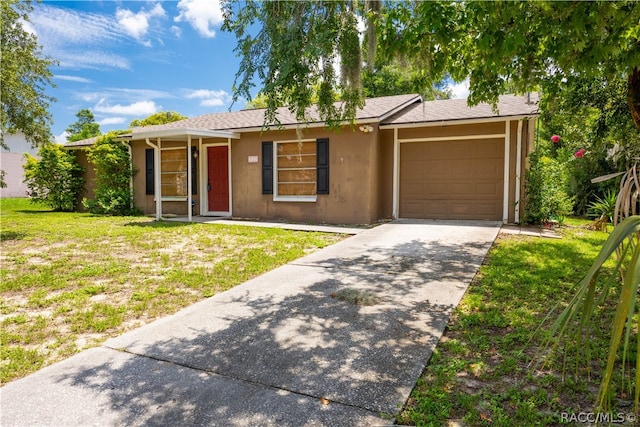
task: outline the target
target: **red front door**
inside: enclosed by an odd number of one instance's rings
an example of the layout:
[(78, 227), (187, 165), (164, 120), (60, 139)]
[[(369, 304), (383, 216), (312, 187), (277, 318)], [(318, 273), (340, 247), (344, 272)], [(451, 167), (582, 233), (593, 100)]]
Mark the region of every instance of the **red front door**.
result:
[(228, 146), (216, 146), (207, 148), (208, 180), (207, 191), (208, 189), (208, 210), (212, 212), (229, 212), (229, 191)]

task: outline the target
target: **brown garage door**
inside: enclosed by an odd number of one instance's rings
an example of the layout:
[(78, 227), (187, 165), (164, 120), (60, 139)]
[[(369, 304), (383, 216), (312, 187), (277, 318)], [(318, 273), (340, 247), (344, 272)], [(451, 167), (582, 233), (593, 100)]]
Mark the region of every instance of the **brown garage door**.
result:
[(464, 219), (501, 220), (502, 216), (504, 153), (504, 139), (499, 138), (484, 140), (420, 142), (402, 143), (400, 147), (400, 181), (399, 214), (401, 218)]

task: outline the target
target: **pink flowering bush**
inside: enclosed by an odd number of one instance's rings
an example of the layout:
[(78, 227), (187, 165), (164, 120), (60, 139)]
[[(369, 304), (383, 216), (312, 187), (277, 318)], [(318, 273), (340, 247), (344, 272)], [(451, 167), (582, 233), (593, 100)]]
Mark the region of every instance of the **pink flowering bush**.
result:
[(574, 153), (574, 156), (577, 158), (581, 158), (585, 156), (586, 150), (584, 149), (580, 149)]
[(554, 144), (558, 144), (560, 142), (561, 138), (559, 135), (552, 135), (550, 139)]

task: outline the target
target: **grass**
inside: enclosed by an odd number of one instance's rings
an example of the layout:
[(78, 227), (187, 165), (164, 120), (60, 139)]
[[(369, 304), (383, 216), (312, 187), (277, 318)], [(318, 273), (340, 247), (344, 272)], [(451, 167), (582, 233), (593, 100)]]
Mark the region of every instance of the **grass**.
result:
[[(566, 356), (556, 349), (546, 350), (540, 345), (546, 330), (544, 326), (537, 330), (550, 310), (558, 303), (562, 306), (571, 298), (572, 292), (595, 258), (607, 234), (586, 229), (587, 221), (570, 219), (560, 231), (564, 239), (546, 239), (526, 236), (500, 235), (472, 284), (452, 317), (444, 334), (399, 418), (397, 423), (424, 426), (462, 425), (467, 426), (525, 426), (566, 424), (573, 414), (592, 411), (606, 359), (616, 295), (612, 295), (598, 311), (598, 321), (581, 347), (574, 346)], [(614, 411), (633, 416), (632, 392), (619, 377), (612, 398)], [(633, 380), (634, 371), (630, 368), (629, 375)]]
[(156, 222), (144, 217), (110, 217), (79, 213), (52, 212), (25, 199), (0, 199), (0, 296), (0, 381), (4, 383), (19, 378), (114, 336), (190, 305), (313, 251), (341, 240), (346, 236), (253, 227)]

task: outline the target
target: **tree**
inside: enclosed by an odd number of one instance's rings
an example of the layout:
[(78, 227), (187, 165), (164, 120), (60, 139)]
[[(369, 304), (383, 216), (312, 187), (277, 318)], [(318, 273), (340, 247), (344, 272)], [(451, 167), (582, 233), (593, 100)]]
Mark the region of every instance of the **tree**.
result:
[[(627, 101), (627, 81), (622, 77), (613, 82), (598, 77), (597, 79), (577, 79), (568, 83), (557, 93), (544, 93), (540, 105), (542, 113), (540, 119), (540, 141), (546, 141), (545, 146), (553, 145), (554, 156), (566, 162), (571, 175), (570, 193), (575, 197), (575, 212), (580, 215), (586, 215), (590, 204), (598, 198), (602, 199), (609, 191), (619, 188), (619, 182), (615, 180), (593, 183), (591, 179), (623, 170), (640, 155), (640, 137), (630, 116)], [(573, 156), (579, 149), (585, 149), (586, 155), (578, 159)], [(562, 138), (554, 143), (547, 142), (552, 135), (558, 135)]]
[(113, 215), (127, 215), (136, 213), (133, 203), (133, 195), (131, 191), (131, 184), (132, 172), (128, 149), (126, 145), (117, 139), (117, 133), (111, 132), (99, 138), (89, 152), (88, 159), (94, 165), (96, 177), (95, 199), (84, 199), (83, 203), (88, 210), (93, 213)]
[[(320, 2), (248, 2), (241, 5), (231, 2), (225, 4), (223, 29), (234, 32), (238, 40), (237, 51), (241, 59), (234, 89), (234, 100), (243, 97), (250, 99), (250, 90), (258, 79), (267, 98), (266, 122), (274, 122), (276, 106), (288, 104), (300, 119), (310, 104), (312, 84), (320, 82), (323, 89), (318, 101), (318, 107), (322, 118), (353, 120), (356, 107), (362, 104), (361, 75), (363, 50), (358, 38), (358, 21), (367, 21), (374, 42), (368, 44), (379, 49), (383, 58), (404, 57), (413, 59), (432, 83), (438, 81), (448, 72), (457, 82), (469, 77), (470, 87), (469, 103), (490, 102), (495, 104), (499, 95), (509, 88), (521, 93), (542, 87), (545, 92), (552, 93), (575, 78), (591, 78), (603, 76), (609, 80), (626, 77), (629, 83), (629, 104), (637, 119), (636, 126), (640, 127), (640, 41), (640, 5), (634, 1), (612, 2), (390, 2), (381, 5), (377, 2), (344, 1)], [(339, 93), (344, 105), (339, 110), (333, 107), (334, 97), (321, 95)], [(336, 58), (340, 59), (340, 74), (333, 64)], [(369, 58), (377, 55), (367, 51)]]
[[(344, 1), (320, 2), (290, 2), (286, 1), (237, 3), (229, 2), (224, 4), (224, 29), (235, 33), (238, 43), (237, 50), (242, 58), (234, 90), (234, 102), (240, 98), (251, 99), (250, 91), (255, 85), (253, 78), (257, 75), (261, 83), (261, 90), (267, 98), (266, 123), (277, 123), (276, 110), (279, 106), (287, 105), (300, 121), (306, 119), (306, 109), (312, 105), (313, 85), (319, 84), (318, 107), (320, 115), (329, 125), (336, 124), (344, 119), (353, 120), (357, 108), (363, 104), (361, 81), (362, 58), (357, 26), (358, 2)], [(248, 32), (258, 22), (262, 27), (256, 36)], [(336, 94), (345, 102), (340, 106), (335, 106)], [(341, 67), (338, 71), (334, 65), (334, 61), (339, 55)]]
[(30, 192), (31, 200), (41, 202), (58, 211), (73, 211), (76, 206), (79, 194), (82, 189), (84, 182), (82, 175), (84, 169), (78, 165), (73, 154), (62, 149), (60, 145), (52, 143), (42, 145), (38, 152), (40, 159), (26, 153), (26, 162), (24, 166), (25, 174), (25, 181)]
[(88, 109), (81, 109), (76, 113), (77, 121), (69, 125), (66, 131), (68, 135), (67, 140), (68, 142), (72, 142), (90, 138), (101, 135), (99, 124), (95, 122), (94, 114)]
[(43, 56), (35, 35), (24, 28), (29, 21), (28, 15), (32, 8), (29, 1), (11, 0), (3, 0), (0, 4), (1, 15), (0, 28), (0, 50), (2, 61), (0, 68), (0, 95), (2, 106), (0, 110), (0, 146), (5, 147), (3, 137), (4, 133), (22, 132), (28, 142), (35, 146), (50, 142), (52, 117), (48, 111), (49, 103), (56, 100), (52, 97), (45, 94), (46, 88), (53, 85), (51, 81), (52, 75), (50, 67), (56, 63), (51, 59)]
[(420, 71), (415, 69), (412, 64), (402, 64), (399, 60), (394, 62), (373, 68), (366, 68), (363, 72), (362, 80), (363, 86), (363, 93), (366, 98), (414, 93), (420, 93), (426, 100), (441, 99), (449, 99), (451, 96), (451, 91), (446, 89), (444, 80), (436, 83), (431, 82), (430, 77)]
[(186, 119), (187, 117), (180, 114), (176, 112), (170, 111), (160, 112), (151, 115), (144, 119), (135, 119), (130, 123), (130, 127), (136, 127), (156, 125), (169, 123)]

